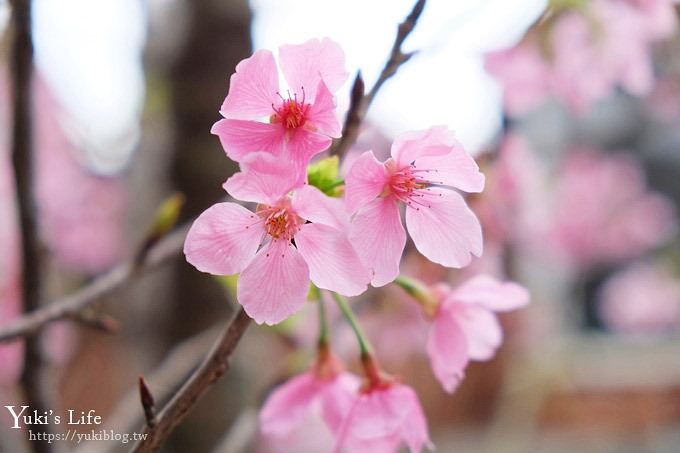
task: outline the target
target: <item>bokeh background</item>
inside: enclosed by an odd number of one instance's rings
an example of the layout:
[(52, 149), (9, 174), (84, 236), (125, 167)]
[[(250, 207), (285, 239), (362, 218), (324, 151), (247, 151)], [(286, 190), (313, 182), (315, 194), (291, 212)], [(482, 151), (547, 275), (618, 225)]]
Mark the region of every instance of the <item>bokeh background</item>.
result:
[[(477, 0), (465, 2), (430, 0), (405, 48), (419, 52), (387, 82), (372, 106), (359, 141), (347, 158), (367, 149), (386, 154), (395, 133), (446, 123), (479, 161), (488, 181), (485, 192), (468, 200), (484, 225), (486, 254), (466, 269), (452, 272), (426, 262), (410, 248), (402, 268), (426, 282), (457, 281), (481, 271), (517, 281), (531, 289), (530, 307), (501, 317), (507, 341), (492, 361), (470, 365), (465, 380), (455, 395), (446, 395), (432, 376), (423, 350), (426, 325), (414, 304), (395, 288), (370, 292), (355, 304), (383, 365), (419, 391), (438, 451), (540, 452), (675, 452), (680, 450), (680, 250), (677, 217), (680, 196), (680, 45), (674, 1), (653, 0)], [(351, 75), (360, 69), (370, 87), (388, 56), (398, 24), (412, 8), (412, 1), (240, 0), (34, 0), (35, 71), (34, 104), (37, 187), (42, 236), (48, 251), (48, 300), (69, 293), (134, 253), (162, 200), (178, 190), (187, 198), (181, 220), (190, 220), (224, 195), (220, 185), (236, 168), (210, 133), (236, 63), (256, 50), (328, 35), (343, 46)], [(97, 303), (96, 309), (120, 321), (118, 333), (104, 333), (71, 321), (54, 324), (43, 336), (50, 361), (49, 387), (57, 407), (98, 412), (108, 427), (120, 432), (140, 431), (143, 416), (135, 392), (138, 375), (144, 374), (161, 400), (173, 391), (206, 352), (218, 329), (235, 309), (229, 282), (198, 273), (179, 256), (173, 262), (138, 279)], [(262, 439), (257, 430), (257, 409), (272, 387), (305, 368), (313, 356), (316, 331), (315, 307), (307, 307), (298, 317), (276, 328), (252, 327), (238, 347), (233, 368), (174, 434), (164, 451), (327, 451), (330, 437), (319, 423), (285, 440)], [(0, 79), (0, 327), (20, 314), (18, 232), (9, 149), (11, 115), (7, 68), (9, 6), (0, 1), (2, 29)], [(0, 401), (20, 402), (21, 343), (0, 345)], [(350, 364), (355, 364), (356, 345), (340, 318), (334, 324), (334, 342)], [(0, 423), (0, 451), (15, 452), (24, 449), (23, 436)], [(79, 446), (80, 451), (126, 451), (130, 445), (99, 442)], [(338, 94), (339, 113), (348, 107), (349, 81)]]

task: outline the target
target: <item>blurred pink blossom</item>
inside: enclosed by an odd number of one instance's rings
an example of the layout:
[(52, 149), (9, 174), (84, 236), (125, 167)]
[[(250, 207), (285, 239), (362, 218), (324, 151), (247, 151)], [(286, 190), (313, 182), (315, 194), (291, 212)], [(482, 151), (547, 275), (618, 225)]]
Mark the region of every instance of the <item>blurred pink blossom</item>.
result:
[(416, 393), (410, 387), (397, 383), (386, 383), (382, 386), (362, 390), (356, 397), (337, 434), (337, 441), (333, 452), (339, 452), (345, 449), (350, 452), (392, 453), (397, 450), (401, 443), (405, 442), (412, 452), (421, 452), (423, 448), (434, 449), (433, 445), (429, 438), (426, 419)]
[[(19, 244), (13, 183), (14, 179), (11, 171), (9, 153), (0, 153), (0, 242), (3, 246), (3, 252), (0, 256), (0, 325), (18, 317), (21, 311)], [(0, 385), (5, 385), (15, 382), (19, 377), (22, 365), (23, 344), (16, 342), (0, 344)], [(3, 135), (0, 131), (0, 139)]]
[[(333, 95), (344, 82), (347, 76), (342, 48), (332, 40), (326, 38), (322, 40), (314, 39), (300, 45), (285, 45), (279, 49), (279, 66), (291, 90), (284, 98), (279, 89), (279, 76), (273, 53), (267, 50), (259, 50), (250, 57), (240, 62), (231, 78), (229, 92), (222, 105), (220, 112), (224, 118), (215, 123), (211, 131), (218, 136), (228, 156), (238, 162), (254, 151), (265, 151), (292, 163), (298, 183), (306, 179), (306, 167), (313, 156), (328, 148), (332, 138), (340, 137), (341, 127), (336, 115)], [(268, 122), (261, 121), (265, 116)]]
[(546, 96), (551, 93), (576, 113), (584, 113), (591, 104), (609, 96), (618, 85), (635, 95), (645, 95), (652, 89), (654, 78), (651, 52), (653, 43), (668, 38), (675, 32), (677, 20), (673, 6), (674, 2), (666, 0), (590, 0), (584, 7), (562, 10), (548, 20), (542, 21), (514, 48), (490, 53), (487, 57), (486, 65), (488, 72), (501, 81), (504, 89), (505, 109), (511, 115), (521, 115), (539, 106)]
[(44, 239), (57, 262), (73, 269), (90, 273), (101, 272), (119, 261), (125, 250), (124, 225), (127, 203), (127, 195), (124, 182), (121, 178), (95, 175), (87, 170), (75, 155), (75, 148), (66, 136), (58, 121), (61, 112), (52, 97), (47, 86), (38, 79), (35, 84), (36, 110), (36, 133), (35, 144), (37, 151), (37, 194)]
[(676, 229), (676, 218), (672, 202), (662, 195), (647, 189), (643, 172), (635, 160), (623, 155), (603, 155), (587, 149), (579, 149), (568, 153), (557, 173), (556, 180), (555, 197), (551, 200), (552, 206), (551, 217), (545, 227), (546, 240), (561, 257), (574, 267), (582, 269), (597, 265), (614, 263), (640, 255), (668, 240)]
[(671, 273), (669, 269), (661, 264), (649, 262), (637, 262), (616, 273), (605, 282), (598, 294), (600, 316), (606, 327), (617, 332), (631, 334), (647, 334), (680, 329), (680, 279)]
[(531, 37), (512, 48), (488, 53), (485, 60), (485, 68), (493, 76), (501, 81), (503, 85), (503, 95), (504, 107), (509, 115), (518, 116), (525, 114), (540, 106), (551, 91), (551, 69), (549, 64), (541, 54), (539, 47)]
[(295, 377), (275, 389), (270, 395), (262, 408), (259, 416), (261, 430), (264, 435), (279, 438), (289, 435), (296, 427), (305, 422), (311, 413), (318, 410), (325, 423), (333, 430), (337, 430), (348, 411), (360, 386), (360, 381), (358, 377), (348, 372), (340, 372), (334, 373), (330, 376), (323, 376), (313, 370)]

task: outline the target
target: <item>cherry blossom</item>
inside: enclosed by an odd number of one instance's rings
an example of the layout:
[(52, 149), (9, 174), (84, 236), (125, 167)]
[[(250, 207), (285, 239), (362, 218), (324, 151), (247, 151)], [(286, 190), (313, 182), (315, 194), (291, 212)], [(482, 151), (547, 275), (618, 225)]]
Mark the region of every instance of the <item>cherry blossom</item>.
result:
[(491, 359), (502, 342), (502, 330), (495, 313), (513, 310), (525, 306), (529, 301), (529, 294), (525, 288), (513, 282), (501, 282), (487, 275), (477, 275), (454, 289), (445, 284), (440, 284), (433, 288), (438, 305), (434, 310), (432, 325), (427, 345), (427, 352), (435, 375), (447, 392), (453, 393), (464, 376), (464, 371), (470, 360), (483, 361)]
[(322, 40), (314, 39), (299, 45), (284, 45), (279, 50), (279, 65), (290, 89), (283, 91), (279, 87), (279, 76), (273, 53), (267, 50), (259, 50), (250, 57), (240, 62), (231, 78), (229, 92), (222, 105), (220, 112), (224, 118), (215, 123), (211, 133), (218, 135), (227, 155), (238, 163), (252, 152), (267, 152), (293, 163), (299, 182), (304, 181), (307, 165), (311, 157), (328, 148), (332, 138), (340, 137), (341, 127), (336, 117), (333, 95), (346, 79), (347, 75), (344, 66), (344, 54), (338, 44), (327, 38)]
[(362, 390), (357, 396), (337, 434), (337, 440), (334, 452), (338, 452), (344, 449), (350, 452), (360, 452), (391, 453), (397, 450), (402, 442), (406, 443), (412, 452), (420, 452), (425, 448), (434, 449), (429, 437), (426, 420), (417, 396), (413, 389), (405, 385), (394, 382), (384, 382), (383, 385), (373, 386)]
[(524, 114), (539, 106), (551, 94), (564, 103), (575, 113), (582, 114), (595, 102), (605, 98), (618, 86), (635, 95), (646, 95), (652, 90), (654, 80), (653, 63), (651, 54), (654, 43), (672, 36), (677, 24), (674, 8), (675, 1), (665, 0), (591, 0), (576, 8), (562, 7), (553, 12), (549, 19), (542, 21), (514, 48), (488, 53), (485, 68), (503, 84), (505, 108), (510, 115)]
[(201, 271), (219, 275), (240, 274), (237, 289), (237, 298), (248, 314), (259, 323), (276, 324), (299, 309), (307, 296), (310, 280), (317, 286), (348, 296), (360, 295), (367, 287), (370, 277), (347, 237), (349, 221), (341, 200), (328, 197), (316, 188), (306, 185), (295, 189), (297, 176), (289, 170), (288, 163), (266, 153), (255, 153), (241, 163), (242, 172), (234, 175), (223, 186), (236, 199), (258, 203), (255, 213), (236, 203), (227, 202), (214, 205), (199, 216), (192, 226), (186, 238), (184, 249), (187, 260)]
[(324, 375), (317, 370), (313, 370), (294, 377), (274, 390), (268, 398), (262, 408), (259, 416), (261, 430), (264, 435), (280, 438), (289, 434), (299, 425), (305, 422), (307, 417), (315, 410), (320, 410), (321, 416), (329, 427), (337, 429), (352, 403), (360, 384), (359, 378), (348, 372), (334, 371), (328, 375)]
[(545, 244), (570, 266), (582, 270), (597, 265), (614, 263), (637, 256), (661, 244), (670, 238), (675, 228), (675, 214), (672, 202), (665, 196), (648, 190), (642, 169), (634, 159), (622, 153), (606, 155), (591, 149), (579, 148), (570, 151), (558, 169), (555, 193), (551, 199), (551, 211), (543, 233)]
[(355, 214), (350, 231), (350, 238), (364, 262), (373, 272), (371, 284), (381, 286), (390, 282), (398, 275), (400, 258), (406, 244), (406, 234), (400, 219), (399, 204), (406, 205), (406, 224), (417, 249), (430, 260), (448, 267), (463, 267), (469, 263), (472, 255), (480, 256), (482, 252), (482, 234), (479, 222), (455, 188), (470, 192), (480, 192), (484, 185), (484, 177), (473, 160), (445, 127), (441, 126), (422, 131), (404, 133), (395, 140), (391, 149), (391, 158), (381, 164), (370, 151), (362, 154), (353, 165), (346, 178), (346, 204), (350, 213)]

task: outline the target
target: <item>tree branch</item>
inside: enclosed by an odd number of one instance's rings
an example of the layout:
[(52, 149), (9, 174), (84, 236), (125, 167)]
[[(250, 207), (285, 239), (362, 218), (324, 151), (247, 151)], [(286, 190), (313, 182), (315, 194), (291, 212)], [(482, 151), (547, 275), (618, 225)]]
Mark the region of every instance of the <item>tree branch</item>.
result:
[(194, 405), (215, 383), (229, 369), (229, 359), (249, 324), (251, 320), (242, 308), (241, 308), (228, 324), (200, 366), (157, 416), (156, 423), (153, 427), (146, 426), (144, 432), (149, 435), (130, 451), (135, 452), (148, 452), (157, 451), (167, 438), (187, 415)]
[[(42, 282), (43, 278), (42, 248), (39, 236), (37, 207), (34, 190), (34, 156), (32, 138), (32, 121), (31, 114), (32, 100), (33, 48), (32, 37), (31, 0), (11, 0), (13, 33), (10, 62), (11, 72), (11, 90), (13, 98), (12, 153), (21, 242), (21, 288), (23, 311), (28, 312), (40, 308), (43, 294)], [(23, 370), (20, 378), (27, 405), (38, 413), (46, 413), (50, 409), (44, 385), (45, 369), (40, 338), (26, 339), (24, 350)], [(51, 445), (45, 441), (30, 442), (31, 449), (36, 452), (46, 452), (53, 451)]]
[(19, 337), (33, 335), (47, 324), (65, 318), (78, 316), (80, 312), (103, 296), (109, 294), (123, 286), (132, 278), (144, 272), (157, 267), (179, 253), (182, 249), (185, 237), (189, 227), (188, 223), (170, 233), (153, 245), (138, 263), (138, 256), (116, 267), (97, 278), (89, 284), (71, 294), (42, 307), (0, 328), (0, 342), (12, 340)]
[(368, 93), (364, 95), (364, 83), (360, 73), (356, 75), (351, 95), (350, 105), (343, 128), (342, 137), (335, 142), (330, 150), (330, 155), (337, 155), (341, 157), (356, 143), (360, 131), (360, 127), (373, 100), (385, 82), (396, 73), (400, 66), (408, 61), (414, 53), (404, 53), (401, 48), (403, 43), (413, 30), (425, 6), (426, 0), (418, 0), (410, 13), (398, 27), (397, 34), (389, 57), (375, 84)]

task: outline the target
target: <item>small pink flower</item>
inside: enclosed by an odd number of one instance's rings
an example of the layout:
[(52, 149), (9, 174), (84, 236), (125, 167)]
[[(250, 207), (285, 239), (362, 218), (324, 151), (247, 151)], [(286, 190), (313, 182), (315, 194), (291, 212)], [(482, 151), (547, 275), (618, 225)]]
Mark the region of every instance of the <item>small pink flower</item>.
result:
[(471, 261), (471, 254), (478, 256), (482, 253), (482, 234), (480, 224), (459, 193), (451, 189), (456, 188), (469, 192), (480, 192), (484, 185), (484, 177), (473, 160), (445, 127), (441, 126), (422, 131), (405, 133), (396, 139), (391, 148), (391, 158), (383, 163), (378, 162), (370, 150), (357, 159), (346, 178), (346, 205), (351, 214), (355, 214), (350, 232), (350, 238), (360, 256), (373, 273), (372, 282), (373, 286), (382, 286), (392, 281), (399, 274), (399, 262), (406, 243), (406, 234), (400, 219), (399, 203), (406, 205), (406, 224), (417, 249), (430, 260), (448, 267), (463, 267)]
[(429, 437), (426, 420), (416, 393), (410, 387), (397, 383), (391, 382), (381, 386), (366, 389), (359, 393), (344, 420), (337, 434), (337, 440), (334, 452), (338, 452), (344, 449), (350, 452), (392, 453), (397, 450), (401, 443), (405, 442), (412, 452), (421, 452), (423, 448), (434, 449)]
[(301, 308), (308, 292), (310, 279), (316, 286), (348, 296), (360, 295), (366, 288), (371, 277), (346, 236), (349, 222), (341, 200), (330, 198), (314, 187), (305, 185), (288, 194), (296, 184), (296, 175), (290, 172), (288, 163), (267, 153), (255, 153), (241, 164), (243, 172), (235, 174), (223, 185), (231, 195), (240, 200), (259, 203), (255, 213), (235, 203), (219, 203), (206, 210), (193, 224), (186, 238), (184, 252), (188, 261), (201, 271), (219, 275), (240, 274), (237, 289), (237, 298), (248, 314), (259, 323), (276, 324)]
[(347, 372), (341, 372), (329, 377), (320, 376), (312, 370), (291, 379), (274, 390), (268, 398), (263, 407), (259, 416), (262, 433), (267, 436), (282, 437), (290, 433), (308, 417), (314, 409), (320, 409), (324, 422), (332, 429), (338, 429), (344, 416), (348, 412), (360, 385), (359, 377)]
[(212, 133), (218, 135), (227, 155), (239, 163), (250, 153), (264, 151), (275, 155), (286, 161), (292, 162), (297, 172), (298, 182), (304, 181), (307, 165), (311, 157), (328, 148), (332, 138), (340, 137), (341, 127), (336, 117), (333, 95), (346, 79), (343, 50), (336, 43), (327, 38), (322, 40), (314, 39), (300, 45), (285, 45), (279, 49), (279, 64), (291, 91), (279, 91), (279, 75), (272, 51), (260, 50), (238, 64), (231, 78), (229, 92), (219, 112), (225, 117), (213, 126)]
[(502, 342), (502, 331), (495, 312), (504, 312), (525, 306), (529, 301), (529, 294), (525, 288), (513, 282), (501, 282), (487, 275), (477, 275), (453, 290), (446, 285), (439, 285), (436, 289), (441, 301), (435, 314), (427, 346), (427, 351), (435, 375), (447, 392), (453, 393), (464, 376), (464, 370), (470, 360), (483, 361), (491, 359)]

